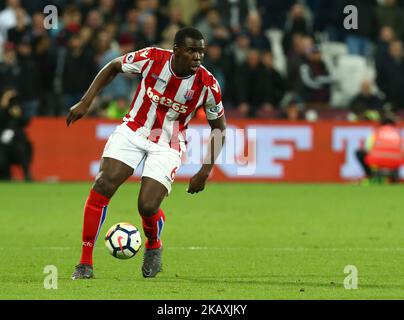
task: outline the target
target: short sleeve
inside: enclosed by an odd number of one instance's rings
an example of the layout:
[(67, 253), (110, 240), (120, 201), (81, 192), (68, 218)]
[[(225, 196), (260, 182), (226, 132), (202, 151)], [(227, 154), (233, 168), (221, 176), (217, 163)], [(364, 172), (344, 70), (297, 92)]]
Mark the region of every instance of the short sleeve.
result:
[(213, 79), (213, 84), (207, 87), (207, 96), (206, 100), (205, 107), (206, 116), (208, 120), (215, 120), (219, 118), (224, 114), (224, 110), (222, 102), (221, 91), (220, 87), (216, 79)]
[(122, 71), (125, 73), (141, 73), (153, 57), (155, 53), (155, 48), (148, 47), (138, 51), (127, 53), (127, 54), (123, 56), (122, 63)]

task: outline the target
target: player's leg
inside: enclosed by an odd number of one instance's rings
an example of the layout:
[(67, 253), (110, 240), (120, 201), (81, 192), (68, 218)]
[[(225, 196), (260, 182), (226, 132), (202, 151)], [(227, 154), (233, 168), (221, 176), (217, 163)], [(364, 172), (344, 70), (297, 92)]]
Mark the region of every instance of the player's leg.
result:
[(138, 144), (139, 137), (133, 137), (120, 125), (111, 136), (106, 144), (102, 157), (100, 169), (85, 206), (84, 213), (82, 257), (78, 269), (83, 266), (86, 270), (79, 272), (78, 278), (86, 278), (79, 276), (87, 272), (92, 274), (92, 256), (94, 245), (106, 215), (107, 208), (109, 201), (121, 184), (129, 178), (145, 156), (145, 152), (142, 148), (140, 142)]
[(125, 182), (133, 173), (134, 169), (121, 161), (111, 158), (102, 158), (99, 172), (96, 177), (95, 182), (86, 201), (84, 209), (84, 219), (82, 233), (82, 253), (80, 262), (72, 276), (72, 279), (89, 278), (93, 277), (93, 249), (102, 225), (105, 219), (109, 201), (121, 184)]
[(138, 206), (139, 212), (142, 218), (144, 232), (147, 239), (145, 245), (144, 259), (142, 269), (143, 277), (154, 277), (161, 269), (161, 262), (162, 248), (161, 235), (165, 222), (165, 216), (161, 206), (163, 200), (171, 191), (171, 187), (177, 170), (181, 164), (181, 156), (179, 152), (154, 144), (150, 149), (146, 159), (142, 176), (142, 182), (138, 200)]
[(140, 192), (138, 198), (138, 209), (141, 216), (145, 235), (147, 239), (145, 245), (146, 248), (152, 249), (159, 248), (161, 244), (160, 236), (164, 225), (165, 217), (163, 212), (160, 207), (162, 202), (168, 191), (164, 185), (157, 181), (149, 177), (144, 176), (142, 179)]
[(160, 207), (162, 202), (168, 191), (164, 185), (152, 178), (144, 176), (142, 179), (141, 187), (138, 199), (138, 209), (141, 216), (144, 233), (147, 239), (145, 243), (144, 261), (142, 267), (142, 273), (144, 277), (154, 277), (161, 269), (162, 263), (161, 259), (162, 253), (161, 233), (163, 229), (165, 221), (165, 216), (163, 211)]
[(367, 155), (367, 152), (363, 150), (357, 150), (356, 153), (356, 157), (362, 168), (366, 176), (366, 178), (370, 178), (372, 174), (371, 168), (366, 164), (365, 159)]
[(94, 184), (87, 199), (84, 210), (84, 217), (82, 237), (83, 244), (82, 249), (82, 255), (80, 263), (93, 265), (92, 255), (94, 244), (97, 238), (97, 236), (105, 219), (108, 205), (110, 200), (120, 185), (126, 181), (133, 173), (133, 168), (118, 160), (110, 158), (102, 158), (99, 172), (96, 177)]

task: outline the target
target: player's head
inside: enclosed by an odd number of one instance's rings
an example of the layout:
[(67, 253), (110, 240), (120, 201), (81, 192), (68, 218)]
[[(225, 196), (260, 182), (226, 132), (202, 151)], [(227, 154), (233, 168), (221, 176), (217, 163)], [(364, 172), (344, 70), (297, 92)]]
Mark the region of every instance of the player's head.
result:
[(174, 40), (174, 45), (173, 49), (176, 59), (177, 66), (180, 71), (186, 75), (188, 75), (196, 73), (200, 66), (204, 57), (205, 45), (204, 37), (200, 31), (194, 28), (190, 27), (186, 27), (179, 30), (176, 34)]

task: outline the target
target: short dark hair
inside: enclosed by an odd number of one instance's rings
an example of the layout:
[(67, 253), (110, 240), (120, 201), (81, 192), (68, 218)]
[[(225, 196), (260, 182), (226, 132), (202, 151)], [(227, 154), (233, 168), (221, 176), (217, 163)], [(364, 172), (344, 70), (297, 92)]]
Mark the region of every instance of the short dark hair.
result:
[(203, 40), (204, 38), (202, 34), (198, 29), (191, 27), (186, 27), (177, 31), (175, 35), (174, 41), (174, 45), (181, 46), (185, 44), (185, 38), (189, 38), (197, 40)]

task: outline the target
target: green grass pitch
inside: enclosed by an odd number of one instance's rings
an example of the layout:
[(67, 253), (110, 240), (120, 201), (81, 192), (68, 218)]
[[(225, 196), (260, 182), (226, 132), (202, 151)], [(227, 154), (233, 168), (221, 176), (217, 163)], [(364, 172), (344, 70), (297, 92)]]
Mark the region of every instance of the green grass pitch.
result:
[[(185, 192), (186, 184), (175, 183), (171, 196), (162, 205), (168, 219), (163, 234), (165, 249), (163, 260), (164, 271), (153, 279), (144, 279), (140, 272), (143, 250), (131, 260), (117, 260), (107, 253), (102, 237), (112, 224), (126, 220), (141, 228), (141, 223), (136, 206), (139, 183), (124, 184), (112, 200), (95, 251), (95, 279), (87, 281), (71, 281), (70, 276), (80, 256), (82, 209), (91, 184), (35, 184), (13, 183), (0, 185), (0, 224), (1, 228), (0, 267), (0, 299), (257, 299), (404, 299), (404, 186), (307, 185), (271, 184), (208, 184), (205, 191), (196, 195), (190, 195)], [(346, 265), (354, 265), (358, 271), (358, 290), (348, 290), (343, 287)], [(58, 290), (44, 289), (45, 265), (55, 265), (58, 271)]]

